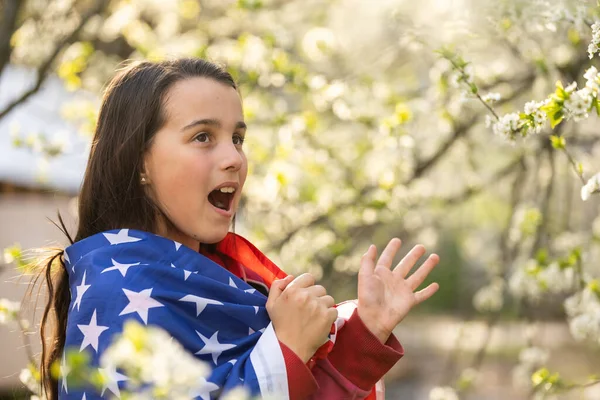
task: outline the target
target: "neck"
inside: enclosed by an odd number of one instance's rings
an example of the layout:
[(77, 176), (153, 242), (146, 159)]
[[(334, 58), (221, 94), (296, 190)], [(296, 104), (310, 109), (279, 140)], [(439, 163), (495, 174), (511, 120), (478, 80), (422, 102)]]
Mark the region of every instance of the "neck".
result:
[(176, 228), (171, 224), (167, 224), (162, 221), (161, 220), (158, 224), (157, 234), (159, 235), (178, 242), (187, 247), (197, 252), (199, 251), (200, 246), (200, 242), (192, 237), (187, 235)]

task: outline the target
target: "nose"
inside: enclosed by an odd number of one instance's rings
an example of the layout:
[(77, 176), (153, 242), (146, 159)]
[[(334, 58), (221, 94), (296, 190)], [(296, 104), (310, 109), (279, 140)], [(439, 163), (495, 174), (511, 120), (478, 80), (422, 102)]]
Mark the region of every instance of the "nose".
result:
[(221, 145), (221, 150), (219, 155), (221, 168), (224, 170), (236, 171), (240, 170), (244, 162), (244, 157), (240, 150), (232, 143), (231, 143)]

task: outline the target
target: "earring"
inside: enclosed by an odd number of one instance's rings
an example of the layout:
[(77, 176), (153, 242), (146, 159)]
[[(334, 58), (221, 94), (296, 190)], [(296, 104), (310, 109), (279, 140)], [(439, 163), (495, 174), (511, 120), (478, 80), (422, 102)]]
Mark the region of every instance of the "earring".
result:
[(141, 183), (144, 184), (146, 184), (146, 178), (144, 177), (141, 178)]

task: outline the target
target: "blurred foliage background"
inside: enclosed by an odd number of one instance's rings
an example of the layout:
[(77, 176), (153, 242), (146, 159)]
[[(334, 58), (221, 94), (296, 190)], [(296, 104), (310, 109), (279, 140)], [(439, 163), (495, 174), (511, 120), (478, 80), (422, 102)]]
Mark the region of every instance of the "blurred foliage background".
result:
[[(519, 111), (529, 100), (542, 100), (555, 90), (555, 81), (582, 83), (584, 72), (598, 62), (588, 57), (592, 23), (599, 18), (595, 1), (563, 0), (375, 0), (1, 0), (0, 5), (0, 134), (6, 138), (0, 153), (35, 159), (39, 175), (34, 183), (21, 180), (10, 164), (0, 164), (0, 198), (75, 199), (83, 164), (61, 164), (61, 158), (87, 153), (103, 86), (125, 60), (189, 56), (204, 57), (226, 65), (239, 83), (249, 130), (246, 143), (250, 169), (236, 231), (250, 239), (288, 273), (312, 272), (339, 302), (356, 296), (356, 276), (361, 256), (372, 242), (381, 249), (393, 235), (402, 238), (404, 253), (416, 242), (441, 255), (441, 262), (430, 278), (441, 283), (441, 290), (398, 328), (408, 354), (390, 374), (389, 398), (426, 398), (432, 385), (450, 385), (472, 398), (526, 398), (533, 394), (531, 381), (520, 387), (513, 378), (521, 347), (548, 346), (550, 366), (574, 381), (585, 382), (589, 374), (598, 374), (599, 340), (573, 342), (562, 301), (582, 288), (574, 284), (559, 291), (551, 289), (558, 278), (536, 281), (532, 290), (514, 274), (526, 270), (533, 276), (556, 261), (563, 270), (571, 268), (580, 281), (591, 282), (600, 275), (600, 220), (596, 195), (583, 203), (580, 194), (582, 183), (572, 167), (571, 156), (587, 179), (600, 169), (598, 120), (566, 121), (553, 130), (546, 125), (540, 134), (514, 140), (494, 134), (486, 122), (489, 102), (499, 114)], [(6, 263), (2, 277), (11, 282), (26, 246), (44, 246), (50, 237), (39, 237), (35, 243), (14, 233), (22, 228), (31, 233), (47, 221), (9, 217), (0, 223)], [(36, 100), (55, 106), (55, 111), (19, 117), (19, 111)], [(469, 62), (461, 73), (437, 49), (449, 49)], [(559, 395), (600, 399), (598, 384)], [(78, 172), (71, 186), (53, 184), (45, 169), (59, 175)], [(57, 99), (43, 91), (58, 79), (65, 95)], [(462, 84), (464, 73), (486, 99), (479, 99)], [(56, 118), (69, 125), (66, 133), (51, 129)], [(567, 143), (568, 153), (549, 139), (550, 132)], [(466, 366), (477, 369), (481, 379), (463, 377)], [(35, 130), (22, 121), (30, 117), (40, 122)], [(76, 209), (65, 199), (67, 210)]]

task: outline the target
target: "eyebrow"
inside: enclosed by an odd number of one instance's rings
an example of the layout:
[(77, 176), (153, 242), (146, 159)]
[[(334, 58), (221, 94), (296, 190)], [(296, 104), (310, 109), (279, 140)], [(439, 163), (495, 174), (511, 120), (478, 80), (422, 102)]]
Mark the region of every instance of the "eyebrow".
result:
[[(218, 128), (220, 128), (222, 125), (220, 121), (215, 119), (209, 119), (202, 119), (196, 120), (187, 125), (180, 130), (183, 131), (199, 125), (205, 125), (214, 126)], [(236, 123), (235, 129), (246, 129), (247, 127), (246, 123), (242, 121), (240, 121)]]

